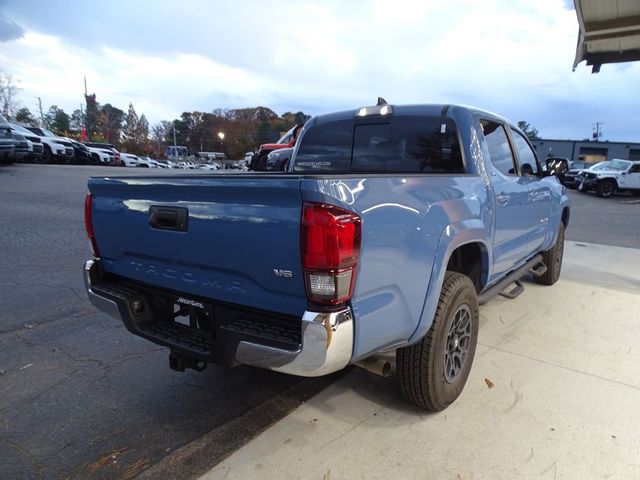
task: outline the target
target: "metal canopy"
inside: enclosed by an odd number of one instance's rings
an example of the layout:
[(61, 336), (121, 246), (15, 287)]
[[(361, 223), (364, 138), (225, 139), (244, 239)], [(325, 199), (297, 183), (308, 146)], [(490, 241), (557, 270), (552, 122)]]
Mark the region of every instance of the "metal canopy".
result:
[(586, 60), (587, 64), (593, 66), (592, 72), (597, 74), (602, 64), (633, 61), (640, 60), (640, 0), (574, 0), (580, 28), (575, 60), (573, 67), (574, 72), (580, 61)]

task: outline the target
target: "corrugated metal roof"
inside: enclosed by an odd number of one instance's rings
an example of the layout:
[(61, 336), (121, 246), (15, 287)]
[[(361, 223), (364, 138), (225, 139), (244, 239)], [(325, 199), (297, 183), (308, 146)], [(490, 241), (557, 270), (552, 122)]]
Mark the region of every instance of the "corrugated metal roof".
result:
[(575, 60), (573, 66), (574, 70), (581, 61), (586, 60), (587, 65), (593, 65), (593, 73), (598, 72), (602, 64), (640, 60), (640, 0), (574, 0), (580, 28)]

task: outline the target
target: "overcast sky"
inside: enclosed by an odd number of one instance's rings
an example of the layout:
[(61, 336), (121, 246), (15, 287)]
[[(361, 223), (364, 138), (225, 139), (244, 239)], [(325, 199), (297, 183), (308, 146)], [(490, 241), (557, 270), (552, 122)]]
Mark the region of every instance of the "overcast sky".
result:
[(527, 120), (546, 138), (590, 138), (594, 122), (602, 122), (605, 140), (640, 141), (640, 62), (605, 66), (595, 75), (584, 62), (571, 72), (579, 28), (572, 0), (428, 0), (412, 1), (316, 0), (157, 1), (0, 0), (0, 69), (19, 80), (21, 105), (37, 111), (36, 95), (42, 98), (44, 109), (55, 103), (69, 113), (83, 102), (83, 75), (100, 103), (110, 103), (126, 111), (129, 101), (152, 122), (178, 117), (182, 111), (267, 106), (279, 113), (301, 110), (312, 115), (373, 104), (379, 95), (393, 103), (458, 103), (474, 105), (500, 114), (514, 121)]

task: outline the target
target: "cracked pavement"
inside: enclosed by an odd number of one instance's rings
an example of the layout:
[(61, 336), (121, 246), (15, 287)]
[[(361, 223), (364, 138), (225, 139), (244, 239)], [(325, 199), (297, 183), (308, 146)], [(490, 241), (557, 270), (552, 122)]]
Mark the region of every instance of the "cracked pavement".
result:
[[(324, 380), (313, 381), (312, 388), (298, 388), (302, 379), (245, 367), (230, 370), (209, 366), (205, 372), (176, 373), (168, 368), (168, 350), (131, 335), (118, 321), (97, 311), (86, 299), (80, 267), (91, 254), (84, 230), (83, 202), (89, 175), (140, 174), (140, 171), (102, 167), (16, 165), (0, 168), (0, 301), (0, 478), (132, 478), (195, 440), (222, 429), (205, 457), (190, 460), (190, 470), (173, 461), (173, 478), (190, 478), (207, 470), (229, 452), (227, 446), (239, 446), (266, 426), (258, 419), (269, 417), (255, 412), (283, 394), (289, 411), (326, 384)], [(222, 428), (227, 424), (250, 413), (259, 420), (245, 422), (242, 429)], [(279, 418), (289, 412), (282, 407)]]

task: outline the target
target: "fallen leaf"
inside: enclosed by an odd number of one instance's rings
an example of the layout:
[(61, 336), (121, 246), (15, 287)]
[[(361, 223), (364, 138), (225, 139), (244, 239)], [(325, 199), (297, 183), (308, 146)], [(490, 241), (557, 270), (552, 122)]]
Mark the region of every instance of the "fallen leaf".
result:
[(490, 389), (494, 387), (495, 385), (492, 381), (487, 378), (485, 378), (485, 382), (488, 388)]

